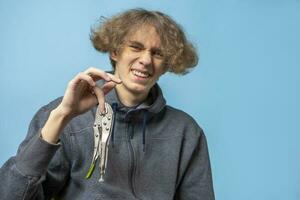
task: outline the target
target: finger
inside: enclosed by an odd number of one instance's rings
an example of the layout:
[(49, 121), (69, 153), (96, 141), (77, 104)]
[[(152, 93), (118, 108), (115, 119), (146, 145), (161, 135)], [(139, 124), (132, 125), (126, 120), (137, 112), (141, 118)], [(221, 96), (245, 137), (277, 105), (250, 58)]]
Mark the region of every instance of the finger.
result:
[(75, 86), (79, 84), (84, 81), (85, 82), (87, 82), (90, 86), (94, 87), (96, 84), (94, 80), (88, 75), (82, 72), (81, 72), (77, 74), (73, 80), (71, 80), (71, 83)]
[(100, 112), (103, 114), (105, 114), (105, 99), (103, 91), (98, 87), (97, 86), (93, 88), (94, 94), (96, 95), (99, 105), (98, 104)]
[(94, 79), (96, 80), (103, 79), (107, 81), (111, 81), (111, 79), (109, 75), (105, 71), (92, 67), (89, 68), (84, 72), (89, 75)]
[(108, 75), (111, 79), (113, 81), (118, 84), (122, 83), (122, 80), (118, 78), (114, 75), (109, 73), (107, 73)]
[(117, 84), (116, 83), (111, 81), (112, 82), (108, 82), (104, 84), (101, 88), (104, 94), (105, 95), (114, 88)]

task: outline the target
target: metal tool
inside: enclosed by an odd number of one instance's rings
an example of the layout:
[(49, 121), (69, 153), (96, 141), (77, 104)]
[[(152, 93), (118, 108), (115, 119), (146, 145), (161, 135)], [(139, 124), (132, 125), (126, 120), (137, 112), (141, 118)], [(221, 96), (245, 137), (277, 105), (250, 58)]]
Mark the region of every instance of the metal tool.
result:
[(91, 177), (95, 168), (96, 163), (99, 157), (100, 157), (99, 164), (100, 177), (99, 181), (103, 181), (104, 176), (107, 164), (108, 150), (109, 142), (113, 124), (113, 111), (111, 106), (107, 103), (105, 103), (105, 110), (106, 110), (105, 114), (102, 114), (98, 108), (97, 109), (95, 117), (95, 121), (93, 126), (94, 134), (94, 149), (92, 162), (85, 178), (87, 179)]

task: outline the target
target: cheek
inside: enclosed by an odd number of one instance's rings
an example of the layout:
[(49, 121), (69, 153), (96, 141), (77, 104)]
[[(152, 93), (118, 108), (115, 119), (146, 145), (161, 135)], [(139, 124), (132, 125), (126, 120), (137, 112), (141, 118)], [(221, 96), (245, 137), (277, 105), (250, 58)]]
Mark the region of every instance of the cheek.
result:
[(138, 59), (138, 55), (134, 54), (130, 54), (130, 55), (125, 56), (127, 57), (123, 57), (122, 62), (122, 66), (128, 70), (132, 64), (133, 65)]

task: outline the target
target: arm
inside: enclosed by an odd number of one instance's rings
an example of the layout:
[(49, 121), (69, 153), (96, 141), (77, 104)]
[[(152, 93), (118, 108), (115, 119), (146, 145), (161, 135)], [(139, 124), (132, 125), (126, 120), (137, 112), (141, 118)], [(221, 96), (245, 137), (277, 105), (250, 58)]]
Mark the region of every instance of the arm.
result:
[[(67, 160), (64, 156), (64, 149), (62, 144), (49, 144), (40, 138), (40, 130), (50, 114), (49, 105), (40, 109), (36, 114), (30, 124), (26, 138), (20, 145), (16, 156), (9, 159), (0, 169), (0, 189), (1, 199), (7, 200), (30, 199), (44, 199), (44, 191), (41, 183), (45, 180), (47, 168), (51, 160), (50, 166), (57, 165), (62, 166), (57, 170), (51, 170), (51, 174), (59, 174), (59, 176), (55, 176), (55, 182), (58, 183), (56, 188), (52, 189), (58, 189), (67, 178), (68, 166), (69, 166)], [(61, 137), (65, 137), (63, 133)]]
[(215, 199), (214, 195), (212, 178), (211, 169), (206, 138), (202, 130), (196, 132), (201, 134), (196, 138), (185, 139), (182, 152), (182, 157), (183, 163), (181, 167), (179, 177), (181, 177), (177, 186), (175, 197), (176, 200), (197, 200), (195, 199), (204, 200), (213, 200)]
[[(59, 192), (63, 187), (68, 177), (69, 167), (67, 156), (65, 153), (65, 148), (68, 148), (68, 142), (64, 132), (69, 121), (73, 118), (87, 111), (98, 103), (99, 103), (100, 110), (104, 111), (104, 95), (112, 89), (117, 84), (122, 82), (113, 76), (95, 68), (90, 68), (84, 72), (80, 73), (72, 79), (69, 83), (63, 98), (61, 102), (52, 104), (42, 108), (35, 116), (31, 122), (27, 136), (20, 146), (17, 155), (6, 162), (0, 170), (0, 193), (2, 199), (11, 199), (15, 200), (22, 199), (45, 199)], [(95, 85), (95, 80), (103, 79), (108, 82), (100, 88)], [(57, 143), (60, 137), (62, 142)]]

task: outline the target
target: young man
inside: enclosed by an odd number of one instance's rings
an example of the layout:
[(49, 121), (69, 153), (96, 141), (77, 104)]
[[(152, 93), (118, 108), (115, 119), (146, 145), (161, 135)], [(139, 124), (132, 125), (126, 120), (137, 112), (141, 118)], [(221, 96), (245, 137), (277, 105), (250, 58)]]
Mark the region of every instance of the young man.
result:
[[(160, 200), (177, 199), (193, 200), (197, 199), (210, 200), (214, 199), (210, 164), (205, 136), (202, 130), (190, 116), (183, 112), (167, 105), (160, 89), (156, 82), (167, 71), (182, 74), (186, 73), (188, 68), (193, 67), (197, 64), (197, 55), (192, 45), (187, 41), (181, 28), (169, 17), (163, 13), (134, 8), (104, 21), (97, 29), (92, 32), (91, 39), (96, 49), (100, 51), (109, 53), (114, 73), (108, 73), (96, 68), (90, 68), (74, 77), (69, 83), (63, 97), (56, 100), (41, 108), (36, 114), (31, 122), (27, 136), (20, 146), (17, 155), (6, 162), (1, 169), (0, 174), (1, 178), (0, 183), (1, 199), (48, 199), (52, 198), (67, 199), (152, 199)], [(94, 128), (95, 117), (100, 116), (112, 121), (108, 129), (110, 133), (107, 149), (105, 168), (94, 167), (104, 158), (95, 159), (95, 149), (100, 150), (96, 144), (98, 135), (94, 133), (106, 130)], [(107, 118), (110, 105), (112, 106), (113, 114)]]

